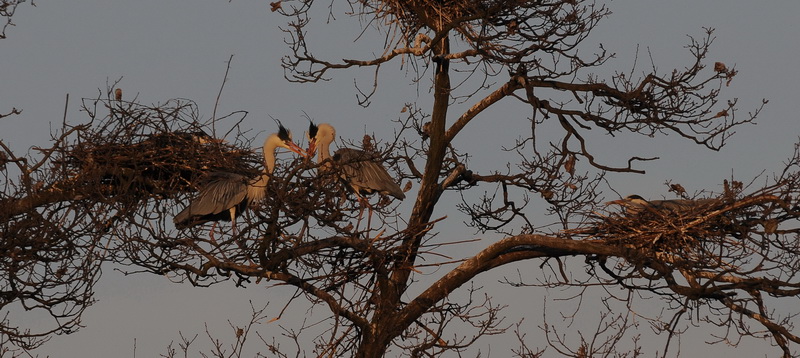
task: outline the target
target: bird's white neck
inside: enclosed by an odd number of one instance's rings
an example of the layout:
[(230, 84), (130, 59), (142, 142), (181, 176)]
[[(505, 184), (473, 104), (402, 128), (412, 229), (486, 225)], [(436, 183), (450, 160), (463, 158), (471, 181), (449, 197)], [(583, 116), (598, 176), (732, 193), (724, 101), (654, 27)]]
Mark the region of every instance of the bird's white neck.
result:
[(319, 150), (318, 159), (318, 163), (321, 163), (327, 159), (331, 157), (329, 148), (330, 146), (331, 141), (325, 140), (320, 142), (319, 141), (319, 145), (318, 152)]
[(248, 188), (248, 197), (253, 201), (258, 201), (262, 199), (266, 196), (266, 187), (270, 177), (275, 168), (276, 160), (275, 153), (279, 143), (269, 138), (265, 143), (263, 149), (264, 164), (265, 166), (261, 174), (251, 182), (251, 184)]
[(274, 170), (276, 162), (275, 152), (278, 146), (277, 144), (269, 140), (264, 146), (263, 150), (264, 162), (265, 166), (264, 170), (264, 174), (271, 174)]

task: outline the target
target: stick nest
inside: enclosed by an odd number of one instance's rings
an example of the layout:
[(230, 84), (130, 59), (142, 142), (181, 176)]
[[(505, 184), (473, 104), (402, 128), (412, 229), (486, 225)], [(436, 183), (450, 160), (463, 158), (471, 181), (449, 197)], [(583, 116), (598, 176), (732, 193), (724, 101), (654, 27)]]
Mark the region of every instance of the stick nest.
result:
[(261, 160), (254, 151), (226, 143), (207, 134), (207, 124), (196, 121), (194, 103), (176, 102), (151, 108), (132, 105), (122, 108), (110, 103), (111, 114), (94, 125), (76, 126), (78, 138), (64, 150), (58, 163), (62, 166), (71, 184), (82, 191), (108, 196), (124, 195), (137, 200), (153, 197), (166, 198), (173, 197), (179, 193), (196, 190), (197, 179), (206, 173), (221, 170), (250, 176), (257, 175), (257, 165)]
[(721, 200), (712, 204), (698, 206), (688, 210), (678, 211), (646, 209), (636, 213), (613, 213), (608, 216), (598, 216), (595, 224), (591, 229), (591, 238), (604, 241), (609, 244), (630, 247), (654, 253), (662, 252), (678, 255), (697, 255), (709, 248), (708, 244), (718, 243), (728, 234), (735, 231), (735, 219), (731, 218), (732, 213), (724, 209), (725, 202)]

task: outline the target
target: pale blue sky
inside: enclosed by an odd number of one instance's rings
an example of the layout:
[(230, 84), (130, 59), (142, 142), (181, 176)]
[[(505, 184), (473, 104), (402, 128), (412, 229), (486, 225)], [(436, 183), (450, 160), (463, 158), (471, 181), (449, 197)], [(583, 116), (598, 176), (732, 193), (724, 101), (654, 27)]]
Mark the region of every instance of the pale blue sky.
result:
[[(209, 118), (230, 54), (235, 57), (218, 113), (243, 110), (250, 113), (244, 125), (259, 131), (274, 130), (270, 116), (282, 119), (299, 136), (305, 126), (302, 111), (319, 120), (336, 124), (338, 135), (358, 140), (365, 129), (383, 137), (393, 133), (389, 121), (398, 117), (405, 102), (430, 103), (425, 85), (418, 91), (395, 67), (389, 66), (371, 107), (364, 109), (355, 104), (354, 72), (333, 73), (333, 81), (308, 86), (285, 82), (279, 59), (288, 52), (279, 29), (285, 19), (269, 11), (268, 1), (153, 1), (76, 0), (72, 1), (36, 1), (36, 7), (21, 4), (5, 39), (0, 41), (0, 113), (17, 106), (24, 114), (0, 120), (0, 138), (19, 150), (46, 143), (50, 128), (61, 122), (65, 94), (70, 93), (68, 120), (79, 123), (84, 117), (78, 110), (80, 97), (95, 97), (107, 81), (121, 77), (126, 100), (137, 93), (141, 103), (155, 103), (178, 97), (196, 100), (203, 118)], [(755, 125), (741, 126), (722, 152), (712, 152), (673, 136), (652, 139), (624, 136), (591, 143), (599, 157), (617, 165), (624, 155), (661, 156), (661, 161), (641, 164), (647, 175), (612, 175), (612, 183), (622, 194), (637, 193), (650, 198), (667, 195), (663, 182), (672, 179), (690, 190), (719, 190), (720, 183), (732, 173), (740, 179), (749, 179), (763, 170), (778, 170), (800, 134), (800, 122), (795, 114), (799, 100), (800, 74), (797, 65), (800, 54), (800, 1), (654, 1), (618, 0), (607, 2), (613, 14), (601, 23), (588, 43), (601, 43), (618, 57), (597, 74), (608, 77), (612, 70), (628, 71), (637, 45), (651, 50), (660, 70), (686, 65), (686, 35), (703, 36), (702, 26), (716, 28), (717, 39), (707, 62), (721, 61), (741, 71), (722, 98), (739, 98), (740, 115), (757, 108), (762, 98), (771, 100)], [(122, 277), (108, 268), (96, 288), (98, 302), (83, 315), (86, 328), (68, 336), (58, 336), (36, 353), (58, 357), (133, 357), (134, 337), (137, 342), (137, 357), (149, 357), (165, 351), (168, 342), (179, 339), (178, 332), (202, 333), (206, 321), (214, 331), (229, 333), (227, 319), (242, 324), (249, 316), (249, 299), (258, 307), (271, 302), (268, 312), (277, 313), (291, 290), (255, 288), (244, 290), (225, 284), (205, 289), (173, 284), (159, 276)], [(534, 289), (513, 289), (495, 284), (498, 275), (483, 275), (478, 280), (492, 292), (511, 292), (510, 296), (498, 295), (497, 301), (513, 305), (507, 312), (511, 317), (528, 316), (526, 323), (530, 336), (539, 336), (541, 293)], [(457, 144), (477, 151), (476, 142), (495, 146), (484, 154), (477, 153), (470, 163), (491, 170), (496, 150), (516, 136), (514, 128), (502, 128), (485, 119), (468, 128)], [(314, 53), (369, 53), (375, 49), (351, 41), (357, 36), (342, 16), (332, 27), (312, 27), (310, 42), (322, 45)], [(439, 227), (441, 240), (461, 240), (474, 237), (459, 215), (440, 208), (437, 215), (452, 215)], [(508, 356), (508, 341), (485, 339), (475, 346), (494, 357)], [(684, 337), (683, 353), (698, 352), (705, 331), (698, 329), (693, 337)], [(267, 337), (281, 334), (276, 323), (257, 327)], [(520, 107), (501, 102), (490, 114), (500, 115)], [(504, 271), (539, 269), (537, 262), (516, 264)], [(473, 254), (478, 246), (465, 246), (450, 254), (462, 257)], [(721, 346), (707, 357), (731, 356)], [(294, 317), (284, 317), (279, 323), (292, 327)], [(748, 344), (752, 355), (764, 347)], [(663, 338), (648, 352), (660, 351)], [(480, 246), (497, 238), (487, 235)], [(12, 312), (23, 320), (32, 320), (19, 312)], [(407, 211), (413, 199), (400, 206)]]

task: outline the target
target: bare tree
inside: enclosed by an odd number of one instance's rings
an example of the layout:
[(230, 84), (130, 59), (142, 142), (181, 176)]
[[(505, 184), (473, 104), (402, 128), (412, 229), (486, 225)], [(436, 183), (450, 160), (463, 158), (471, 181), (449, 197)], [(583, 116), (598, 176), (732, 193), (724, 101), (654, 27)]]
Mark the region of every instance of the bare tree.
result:
[[(86, 211), (69, 211), (70, 203), (49, 199), (57, 195), (73, 199), (67, 188), (58, 186), (65, 177), (63, 172), (57, 171), (52, 161), (64, 138), (68, 136), (70, 132), (60, 132), (53, 136), (54, 145), (50, 148), (32, 148), (39, 156), (21, 156), (14, 153), (4, 142), (0, 141), (0, 175), (3, 179), (3, 186), (0, 192), (0, 250), (1, 293), (0, 306), (6, 309), (18, 305), (26, 310), (47, 315), (53, 320), (38, 332), (19, 326), (19, 318), (8, 314), (0, 322), (0, 331), (3, 343), (10, 343), (24, 349), (33, 349), (45, 342), (52, 333), (69, 332), (79, 327), (81, 314), (92, 301), (92, 288), (99, 275), (99, 261), (94, 254), (99, 247), (93, 233), (93, 215)], [(14, 109), (1, 117), (19, 114), (21, 110)], [(93, 205), (85, 201), (82, 205)]]
[[(732, 82), (737, 71), (719, 62), (708, 68), (706, 55), (715, 37), (710, 29), (686, 45), (693, 60), (681, 69), (659, 72), (653, 58), (645, 71), (638, 66), (605, 79), (591, 73), (612, 57), (601, 45), (587, 54), (586, 38), (609, 13), (605, 6), (580, 0), (527, 1), (419, 0), (316, 2), (302, 0), (272, 2), (273, 10), (289, 18), (286, 33), (290, 51), (283, 64), (288, 81), (315, 83), (337, 70), (373, 71), (372, 89), (357, 88), (362, 106), (377, 92), (382, 67), (390, 62), (408, 66), (418, 84), (430, 78), (430, 108), (407, 103), (394, 139), (381, 141), (367, 136), (360, 146), (394, 173), (399, 182), (414, 183), (413, 209), (407, 216), (395, 210), (398, 204), (386, 198), (373, 199), (373, 225), (359, 222), (360, 207), (336, 172), (304, 160), (283, 161), (269, 182), (267, 198), (245, 214), (236, 231), (211, 237), (206, 226), (176, 232), (170, 221), (196, 189), (204, 173), (220, 169), (254, 176), (258, 161), (245, 130), (222, 135), (233, 143), (196, 140), (198, 131), (214, 134), (219, 120), (199, 121), (192, 102), (172, 101), (154, 107), (113, 99), (111, 86), (96, 99), (83, 101), (89, 123), (65, 127), (34, 167), (4, 147), (10, 163), (19, 163), (20, 185), (9, 184), (1, 202), (6, 216), (20, 222), (33, 213), (53, 222), (69, 222), (63, 240), (72, 243), (87, 242), (84, 257), (113, 260), (135, 272), (152, 272), (200, 286), (233, 279), (240, 285), (271, 283), (295, 287), (295, 297), (330, 310), (323, 320), (285, 332), (293, 348), (261, 336), (264, 347), (275, 355), (380, 357), (388, 354), (417, 357), (466, 352), (482, 336), (512, 333), (492, 295), (466, 285), (481, 273), (522, 260), (552, 274), (506, 280), (509, 286), (575, 287), (578, 303), (590, 287), (615, 288), (628, 294), (616, 297), (623, 309), (608, 303), (599, 326), (581, 334), (578, 346), (564, 340), (559, 328), (546, 319), (543, 329), (553, 350), (575, 358), (599, 355), (638, 356), (649, 347), (617, 345), (632, 325), (627, 304), (636, 296), (662, 300), (665, 314), (644, 318), (665, 337), (664, 356), (682, 331), (680, 323), (692, 312), (704, 312), (699, 324), (722, 327), (727, 334), (718, 340), (735, 344), (742, 337), (768, 338), (788, 358), (800, 339), (794, 333), (792, 312), (782, 317), (770, 308), (779, 302), (796, 300), (800, 224), (800, 149), (761, 187), (731, 178), (721, 193), (703, 192), (717, 199), (711, 204), (684, 211), (642, 210), (637, 213), (602, 209), (600, 188), (606, 172), (641, 173), (638, 162), (657, 159), (630, 156), (622, 167), (597, 160), (591, 150), (588, 130), (656, 136), (666, 132), (716, 151), (723, 147), (736, 126), (753, 121), (761, 108), (737, 118), (736, 99), (724, 101), (720, 92)], [(509, 150), (517, 161), (485, 173), (468, 167), (469, 149), (456, 147), (454, 139), (476, 122), (491, 120), (484, 112), (502, 100), (514, 101), (529, 110), (528, 118), (505, 118), (502, 122), (526, 132)], [(313, 11), (358, 18), (365, 30), (383, 34), (375, 57), (331, 60), (314, 55), (306, 40)], [(464, 198), (458, 209), (468, 215), (476, 230), (504, 236), (469, 258), (448, 258), (441, 254), (442, 247), (460, 242), (441, 242), (434, 210), (448, 192)], [(545, 205), (558, 227), (538, 223), (530, 213), (532, 204)], [(530, 347), (517, 327), (520, 347), (513, 352), (522, 357), (542, 356), (542, 347)], [(450, 269), (430, 282), (418, 280), (417, 274), (431, 266)], [(231, 350), (239, 353), (249, 330), (237, 331)], [(476, 189), (480, 183), (497, 186), (490, 195)], [(219, 344), (207, 355), (226, 356)], [(253, 322), (263, 321), (262, 311), (254, 309)], [(195, 339), (186, 337), (180, 345), (188, 347)], [(83, 277), (89, 289), (95, 276)], [(25, 179), (40, 170), (40, 179)]]
[[(194, 103), (182, 99), (150, 107), (113, 99), (111, 87), (95, 99), (84, 99), (82, 104), (89, 121), (76, 125), (65, 123), (52, 136), (52, 145), (46, 148), (33, 147), (27, 155), (19, 155), (5, 142), (0, 140), (0, 175), (4, 179), (0, 197), (0, 288), (2, 292), (0, 306), (10, 312), (12, 307), (22, 308), (31, 317), (51, 317), (50, 323), (34, 330), (21, 324), (20, 313), (9, 314), (0, 321), (1, 339), (26, 351), (40, 346), (54, 333), (69, 333), (81, 327), (81, 315), (93, 301), (93, 288), (101, 273), (101, 264), (118, 258), (118, 246), (126, 246), (114, 238), (114, 226), (125, 225), (141, 226), (153, 217), (152, 203), (188, 191), (203, 171), (223, 168), (248, 174), (255, 156), (249, 151), (230, 151), (225, 143), (205, 140), (204, 123), (198, 122)], [(213, 153), (197, 159), (193, 153)], [(14, 109), (6, 115), (19, 114), (20, 110)]]
[[(0, 4), (0, 18), (4, 18), (5, 22), (0, 29), (0, 39), (6, 38), (5, 30), (10, 26), (14, 26), (12, 19), (16, 12), (17, 8), (20, 4), (25, 2), (25, 0), (3, 0)], [(32, 1), (30, 5), (35, 5)]]
[[(494, 333), (497, 323), (497, 310), (488, 299), (456, 304), (447, 301), (451, 293), (480, 273), (515, 261), (543, 258), (558, 273), (568, 269), (559, 257), (582, 256), (595, 271), (585, 282), (570, 282), (569, 275), (560, 276), (563, 285), (618, 285), (630, 291), (646, 291), (664, 297), (676, 313), (673, 323), (689, 307), (701, 304), (716, 314), (710, 323), (732, 328), (749, 323), (762, 324), (788, 357), (788, 341), (796, 341), (784, 318), (770, 317), (762, 294), (785, 297), (794, 296), (794, 273), (777, 264), (792, 256), (796, 223), (781, 231), (781, 239), (767, 239), (773, 230), (758, 230), (797, 220), (797, 188), (796, 155), (770, 185), (747, 194), (732, 181), (717, 206), (675, 217), (659, 213), (656, 219), (644, 215), (595, 217), (602, 174), (608, 171), (639, 173), (637, 161), (656, 159), (631, 156), (626, 166), (615, 166), (596, 161), (584, 136), (591, 128), (611, 134), (629, 132), (652, 136), (666, 131), (713, 150), (722, 148), (735, 127), (753, 120), (758, 110), (741, 119), (736, 116), (736, 100), (720, 101), (720, 90), (731, 82), (737, 71), (720, 62), (706, 69), (706, 55), (714, 39), (712, 29), (686, 46), (694, 61), (682, 68), (661, 73), (653, 63), (649, 71), (637, 67), (604, 80), (589, 72), (605, 63), (611, 56), (601, 45), (588, 57), (584, 41), (599, 22), (610, 13), (604, 6), (584, 1), (351, 1), (342, 6), (362, 20), (366, 31), (373, 27), (385, 35), (379, 57), (333, 60), (316, 56), (306, 41), (310, 14), (318, 6), (313, 1), (279, 2), (275, 9), (291, 19), (285, 31), (293, 53), (283, 59), (286, 78), (294, 82), (317, 82), (336, 70), (374, 68), (373, 89), (360, 91), (362, 104), (368, 104), (378, 85), (381, 65), (400, 61), (421, 79), (431, 77), (431, 107), (425, 110), (409, 104), (408, 118), (398, 120), (403, 129), (411, 127), (422, 133), (422, 141), (401, 141), (400, 176), (420, 183), (413, 211), (393, 235), (383, 231), (379, 241), (391, 240), (392, 258), (369, 258), (362, 304), (356, 305), (344, 294), (332, 304), (328, 292), (320, 293), (313, 287), (300, 287), (311, 296), (329, 303), (334, 313), (353, 325), (357, 334), (329, 340), (341, 347), (339, 353), (353, 350), (358, 357), (378, 357), (394, 344), (412, 356), (440, 353), (440, 349), (459, 350), (473, 341), (469, 338), (447, 342), (441, 339), (445, 326), (481, 306), (485, 314), (473, 320), (479, 335)], [(465, 199), (462, 207), (478, 230), (508, 235), (447, 273), (408, 302), (402, 301), (422, 256), (435, 253), (426, 242), (432, 235), (434, 209), (446, 190), (458, 190)], [(512, 149), (520, 160), (500, 171), (483, 174), (470, 170), (463, 159), (470, 153), (455, 147), (452, 141), (474, 121), (494, 119), (480, 117), (486, 109), (504, 99), (517, 100), (531, 110), (526, 123), (531, 135), (521, 137)], [(526, 214), (527, 204), (534, 201), (533, 193), (537, 193), (561, 222), (562, 230), (542, 233)], [(481, 197), (466, 193), (478, 183), (497, 183), (497, 193)], [(576, 162), (589, 163), (584, 175), (577, 174)], [(757, 262), (775, 262), (773, 271), (752, 263)], [(416, 344), (404, 345), (398, 338), (417, 338)], [(669, 336), (676, 334), (675, 325), (663, 324)], [(322, 8), (336, 18), (336, 4)], [(782, 246), (780, 258), (766, 246)], [(526, 122), (505, 118), (507, 125)], [(453, 74), (460, 77), (455, 87), (450, 80)], [(561, 128), (561, 135), (554, 135), (552, 128)], [(457, 103), (469, 104), (461, 110)], [(321, 237), (313, 245), (325, 242)]]

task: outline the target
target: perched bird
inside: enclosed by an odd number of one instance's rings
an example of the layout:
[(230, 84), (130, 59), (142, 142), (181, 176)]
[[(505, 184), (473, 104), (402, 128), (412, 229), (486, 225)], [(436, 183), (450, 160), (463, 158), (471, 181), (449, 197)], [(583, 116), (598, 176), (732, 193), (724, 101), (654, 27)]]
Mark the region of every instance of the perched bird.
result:
[(122, 99), (122, 90), (120, 88), (116, 88), (114, 92), (115, 94), (115, 100), (117, 101), (121, 101)]
[(705, 199), (689, 200), (685, 199), (663, 200), (656, 200), (648, 201), (638, 195), (629, 195), (622, 199), (608, 202), (607, 205), (616, 204), (623, 206), (628, 214), (632, 215), (637, 214), (646, 209), (652, 211), (661, 212), (665, 211), (679, 213), (693, 210), (697, 208), (706, 207), (718, 202), (718, 199)]
[(261, 200), (266, 197), (266, 186), (275, 165), (275, 152), (279, 146), (305, 156), (305, 152), (292, 141), (291, 133), (280, 124), (279, 132), (271, 135), (264, 142), (263, 151), (265, 169), (258, 178), (250, 178), (238, 174), (226, 172), (214, 172), (209, 174), (208, 181), (186, 208), (176, 215), (173, 220), (176, 228), (182, 229), (212, 221), (232, 221), (234, 233), (236, 228), (235, 220), (236, 214), (247, 208), (251, 203)]
[(187, 139), (200, 144), (221, 143), (227, 142), (223, 139), (215, 138), (202, 130), (198, 130), (191, 132), (184, 132), (180, 131), (173, 134), (178, 136), (187, 141)]
[(171, 147), (180, 146), (186, 147), (189, 143), (196, 143), (202, 145), (217, 143), (223, 143), (227, 142), (223, 139), (215, 138), (204, 131), (200, 130), (194, 131), (179, 131), (150, 134), (145, 142), (167, 148)]
[(319, 150), (318, 162), (322, 163), (331, 158), (321, 169), (325, 170), (338, 169), (340, 179), (348, 185), (355, 192), (362, 207), (359, 218), (363, 212), (363, 206), (368, 206), (371, 214), (372, 206), (362, 197), (377, 192), (384, 195), (389, 195), (401, 200), (405, 198), (404, 192), (374, 155), (358, 149), (346, 148), (339, 149), (331, 156), (329, 147), (336, 137), (335, 128), (329, 124), (323, 123), (318, 126), (311, 122), (308, 133), (309, 141), (308, 155), (313, 156), (315, 151)]

